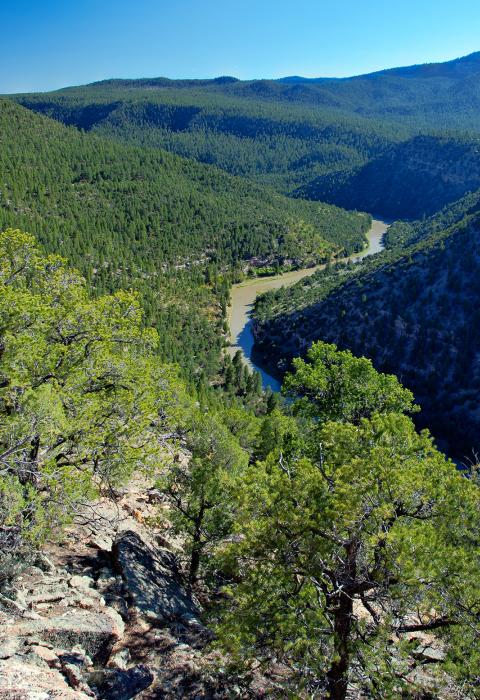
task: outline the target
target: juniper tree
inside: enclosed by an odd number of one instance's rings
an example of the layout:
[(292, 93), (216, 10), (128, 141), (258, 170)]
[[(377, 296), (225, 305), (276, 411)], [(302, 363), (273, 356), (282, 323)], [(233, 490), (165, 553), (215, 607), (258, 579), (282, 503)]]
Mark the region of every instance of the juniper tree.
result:
[(447, 645), (446, 669), (463, 676), (466, 688), (473, 688), (479, 677), (478, 657), (480, 597), (478, 557), (480, 498), (478, 487), (437, 450), (427, 432), (417, 433), (411, 419), (397, 411), (411, 408), (410, 396), (394, 378), (384, 377), (362, 364), (364, 382), (352, 385), (356, 360), (329, 347), (317, 346), (309, 356), (327, 358), (322, 368), (318, 359), (310, 376), (303, 363), (297, 363), (298, 374), (286, 380), (288, 388), (306, 386), (310, 395), (296, 406), (300, 429), (274, 444), (264, 460), (248, 468), (237, 484), (236, 539), (222, 555), (222, 565), (233, 573), (218, 631), (221, 644), (242, 659), (277, 660), (289, 665), (295, 690), (303, 688), (315, 696), (343, 700), (352, 681), (372, 698), (397, 697), (409, 683), (407, 632), (432, 631)]

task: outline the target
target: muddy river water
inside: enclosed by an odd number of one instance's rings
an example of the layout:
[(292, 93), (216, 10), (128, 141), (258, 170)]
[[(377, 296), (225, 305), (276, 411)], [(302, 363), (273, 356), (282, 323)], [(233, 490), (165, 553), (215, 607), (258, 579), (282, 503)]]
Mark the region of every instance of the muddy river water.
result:
[[(252, 327), (251, 313), (256, 296), (270, 290), (290, 285), (326, 266), (317, 266), (309, 268), (297, 270), (273, 277), (251, 279), (233, 286), (231, 292), (231, 305), (228, 311), (228, 318), (230, 330), (231, 344), (229, 351), (232, 356), (240, 349), (248, 366), (252, 369), (256, 369), (261, 375), (264, 388), (269, 387), (276, 392), (280, 390), (280, 382), (260, 367), (254, 364), (251, 359), (254, 342)], [(390, 224), (378, 219), (373, 219), (371, 230), (367, 233), (368, 245), (362, 252), (351, 256), (351, 260), (356, 261), (383, 250), (383, 236)]]

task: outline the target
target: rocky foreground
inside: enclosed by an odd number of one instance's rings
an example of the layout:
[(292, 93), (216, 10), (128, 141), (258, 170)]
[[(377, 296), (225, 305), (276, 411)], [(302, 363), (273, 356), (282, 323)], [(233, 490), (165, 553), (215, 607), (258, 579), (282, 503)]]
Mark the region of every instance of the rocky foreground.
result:
[(143, 524), (143, 520), (158, 512), (158, 493), (140, 484), (113, 500), (104, 499), (96, 508), (95, 517), (86, 511), (83, 524), (71, 528), (62, 542), (34, 560), (20, 572), (9, 588), (0, 597), (0, 699), (5, 700), (85, 700), (89, 698), (125, 700), (139, 695), (144, 698), (205, 696), (205, 679), (201, 681), (196, 662), (209, 635), (198, 619), (199, 606), (182, 584), (174, 554), (163, 546), (154, 529)]

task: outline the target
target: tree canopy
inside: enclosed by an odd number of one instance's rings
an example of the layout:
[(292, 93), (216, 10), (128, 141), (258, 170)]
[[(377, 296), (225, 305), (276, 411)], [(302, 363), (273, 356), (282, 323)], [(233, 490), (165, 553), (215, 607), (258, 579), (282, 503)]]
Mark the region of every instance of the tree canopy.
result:
[(154, 468), (161, 460), (167, 436), (175, 423), (176, 407), (182, 399), (183, 390), (173, 371), (160, 363), (156, 352), (157, 332), (143, 327), (142, 314), (137, 295), (125, 291), (93, 299), (88, 294), (84, 279), (59, 256), (45, 255), (39, 250), (33, 237), (20, 231), (10, 229), (0, 234), (0, 413), (0, 533), (6, 549), (40, 542), (57, 526), (71, 520), (80, 504), (86, 504), (102, 488), (107, 488), (131, 476), (136, 470)]
[(338, 351), (335, 345), (321, 342), (313, 344), (306, 354), (306, 361), (298, 357), (293, 360), (294, 373), (289, 373), (286, 377), (282, 388), (284, 392), (297, 397), (296, 410), (303, 412), (309, 412), (320, 420), (331, 420), (355, 423), (376, 413), (413, 412), (420, 409), (413, 406), (414, 394), (402, 386), (395, 376), (378, 373), (374, 368), (371, 361), (364, 357), (358, 358), (348, 351)]
[[(427, 431), (419, 434), (403, 411), (411, 409), (411, 397), (394, 378), (383, 376), (346, 353), (336, 353), (333, 346), (317, 344), (310, 354), (313, 366), (297, 363), (295, 374), (287, 378), (286, 386), (297, 390), (306, 385), (307, 397), (295, 406), (299, 426), (270, 451), (265, 460), (250, 467), (238, 483), (237, 538), (220, 556), (233, 577), (219, 630), (221, 644), (244, 659), (275, 660), (286, 665), (294, 688), (340, 700), (346, 697), (349, 682), (372, 698), (394, 697), (415, 686), (411, 655), (419, 639), (408, 634), (433, 631), (445, 649), (444, 667), (462, 677), (472, 691), (479, 678), (478, 656), (464, 660), (465, 644), (478, 645), (480, 590), (477, 577), (480, 499), (478, 488), (438, 451)], [(353, 385), (351, 395), (346, 389), (354, 367), (364, 371), (361, 385)], [(324, 392), (326, 378), (334, 388), (330, 417)]]

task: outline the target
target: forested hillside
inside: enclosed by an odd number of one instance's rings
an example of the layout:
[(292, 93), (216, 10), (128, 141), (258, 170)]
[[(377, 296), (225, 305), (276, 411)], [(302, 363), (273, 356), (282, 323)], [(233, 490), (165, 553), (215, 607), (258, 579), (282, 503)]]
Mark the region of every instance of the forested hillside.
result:
[(418, 422), (446, 440), (451, 451), (458, 456), (471, 455), (472, 448), (477, 449), (480, 418), (476, 406), (476, 397), (480, 388), (479, 359), (478, 354), (480, 319), (478, 315), (480, 248), (480, 193), (469, 196), (425, 222), (409, 225), (402, 223), (394, 224), (387, 235), (390, 249), (358, 265), (332, 267), (292, 287), (259, 297), (256, 307), (258, 350), (281, 370), (295, 356), (304, 352), (313, 340), (322, 339), (371, 358), (377, 368), (397, 374), (414, 392), (422, 408)]
[(296, 77), (279, 80), (240, 81), (233, 78), (206, 80), (170, 80), (163, 78), (106, 81), (46, 94), (19, 95), (14, 98), (25, 106), (70, 125), (127, 143), (167, 150), (273, 187), (279, 192), (298, 197), (327, 201), (346, 207), (378, 213), (386, 217), (417, 218), (428, 215), (479, 186), (478, 158), (479, 136), (480, 53), (445, 63), (402, 68), (339, 80), (330, 79), (308, 80)]
[(80, 268), (97, 294), (130, 285), (142, 293), (148, 322), (159, 328), (161, 353), (170, 360), (179, 361), (189, 376), (200, 369), (208, 375), (216, 368), (223, 339), (223, 317), (228, 291), (226, 275), (233, 267), (246, 265), (253, 256), (270, 263), (309, 264), (329, 257), (333, 253), (361, 249), (370, 218), (325, 205), (291, 200), (219, 171), (162, 151), (122, 145), (64, 126), (4, 100), (0, 104), (1, 153), (0, 226), (17, 225), (35, 233), (49, 250), (63, 253)]
[(385, 153), (352, 172), (335, 173), (318, 178), (300, 190), (297, 195), (307, 198), (323, 200), (343, 206), (374, 212), (380, 211), (385, 217), (415, 219), (430, 215), (459, 198), (467, 192), (480, 188), (480, 137), (463, 138), (459, 136), (454, 137), (418, 136), (412, 139), (390, 148)]
[[(415, 128), (468, 129), (479, 130), (477, 112), (479, 105), (478, 82), (480, 78), (480, 51), (464, 57), (443, 63), (409, 66), (341, 79), (328, 78), (308, 79), (297, 76), (276, 80), (257, 80), (243, 81), (230, 77), (223, 77), (211, 80), (170, 80), (166, 78), (147, 78), (136, 80), (104, 80), (82, 88), (69, 88), (52, 94), (54, 101), (58, 96), (67, 102), (73, 97), (100, 97), (107, 93), (114, 97), (130, 100), (143, 92), (144, 98), (149, 90), (153, 101), (159, 95), (169, 95), (168, 100), (186, 100), (208, 95), (209, 100), (220, 105), (223, 98), (238, 98), (245, 102), (259, 102), (306, 106), (332, 110), (395, 122), (401, 121)], [(90, 112), (90, 125), (100, 119)], [(108, 116), (109, 109), (105, 109), (101, 118)]]
[(389, 144), (410, 133), (397, 126), (391, 127), (356, 116), (310, 105), (272, 101), (265, 96), (260, 84), (246, 96), (217, 92), (210, 83), (198, 85), (194, 80), (183, 87), (176, 82), (161, 81), (150, 88), (141, 81), (130, 86), (122, 80), (47, 94), (16, 96), (19, 102), (30, 109), (40, 112), (65, 123), (128, 143), (161, 148), (210, 164), (214, 164), (232, 174), (244, 176), (274, 187), (282, 193), (290, 193), (307, 183), (315, 176), (359, 166), (384, 149)]
[(387, 249), (406, 248), (410, 245), (439, 234), (443, 231), (462, 221), (465, 217), (480, 211), (480, 189), (466, 195), (427, 218), (422, 218), (421, 220), (408, 222), (400, 220), (395, 221), (387, 230), (384, 236), (383, 243)]

